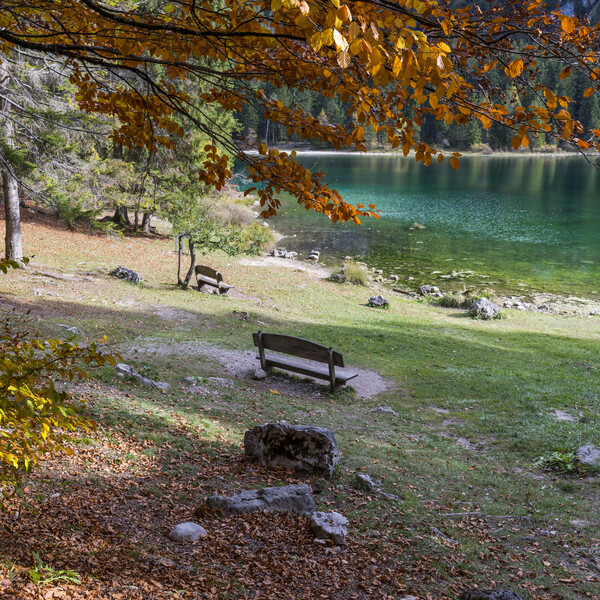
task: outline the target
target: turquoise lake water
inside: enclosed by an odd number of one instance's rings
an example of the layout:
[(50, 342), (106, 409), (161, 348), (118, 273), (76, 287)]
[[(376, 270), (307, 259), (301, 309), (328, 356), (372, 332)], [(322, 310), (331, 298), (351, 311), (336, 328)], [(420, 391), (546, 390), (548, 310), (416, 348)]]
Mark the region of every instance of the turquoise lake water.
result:
[[(301, 155), (301, 161), (314, 171), (326, 171), (328, 183), (340, 191), (347, 202), (365, 204), (374, 203), (381, 213), (381, 220), (364, 219), (362, 225), (331, 223), (327, 217), (306, 211), (289, 198), (278, 216), (270, 219), (274, 228), (287, 236), (279, 245), (306, 254), (313, 249), (320, 249), (323, 262), (333, 265), (349, 255), (383, 270), (385, 275), (396, 273), (410, 288), (425, 283), (436, 283), (445, 289), (488, 286), (499, 292), (519, 291), (523, 293), (540, 291), (600, 297), (600, 173), (580, 157), (552, 157), (502, 156), (462, 157), (460, 171), (455, 171), (447, 164), (425, 167), (409, 158), (385, 155)], [(409, 230), (414, 222), (424, 225), (424, 230)]]

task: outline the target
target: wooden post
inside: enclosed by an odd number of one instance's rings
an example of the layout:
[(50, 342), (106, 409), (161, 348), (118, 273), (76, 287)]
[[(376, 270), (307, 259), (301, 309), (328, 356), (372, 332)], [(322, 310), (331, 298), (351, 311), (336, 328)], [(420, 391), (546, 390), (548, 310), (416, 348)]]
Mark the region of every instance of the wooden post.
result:
[(334, 353), (333, 349), (329, 346), (328, 350), (330, 383), (330, 392), (333, 393), (335, 392), (335, 370), (334, 357)]
[(260, 330), (258, 333), (258, 348), (261, 367), (265, 372), (269, 372), (268, 371), (266, 363), (264, 347), (262, 337), (262, 333)]

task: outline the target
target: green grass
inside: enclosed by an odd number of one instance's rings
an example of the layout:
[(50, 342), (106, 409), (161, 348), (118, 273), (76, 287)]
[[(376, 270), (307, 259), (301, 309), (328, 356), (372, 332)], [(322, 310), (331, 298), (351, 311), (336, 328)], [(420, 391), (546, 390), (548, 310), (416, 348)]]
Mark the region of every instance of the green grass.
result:
[[(461, 555), (455, 564), (473, 574), (474, 581), (485, 587), (488, 565), (479, 558), (488, 551), (489, 537), (481, 540), (459, 519), (441, 516), (446, 513), (475, 512), (486, 514), (487, 526), (504, 552), (519, 552), (520, 568), (534, 573), (535, 583), (573, 600), (585, 592), (596, 593), (594, 581), (578, 581), (578, 591), (558, 581), (565, 558), (564, 545), (590, 547), (598, 540), (600, 487), (598, 476), (567, 477), (559, 472), (547, 472), (535, 461), (560, 449), (600, 443), (600, 319), (570, 318), (510, 311), (502, 321), (470, 320), (441, 307), (388, 295), (390, 310), (376, 312), (363, 306), (373, 291), (310, 278), (292, 269), (247, 267), (218, 254), (202, 260), (218, 268), (246, 297), (217, 297), (175, 288), (172, 258), (164, 258), (145, 287), (136, 287), (105, 277), (87, 287), (53, 286), (56, 295), (36, 301), (47, 313), (43, 320), (30, 325), (55, 336), (57, 323), (77, 324), (85, 341), (110, 331), (111, 342), (138, 371), (173, 385), (168, 394), (117, 377), (110, 368), (100, 371), (91, 412), (109, 435), (125, 435), (144, 444), (143, 455), (158, 460), (157, 470), (166, 478), (197, 476), (201, 469), (188, 462), (175, 470), (172, 461), (198, 447), (215, 460), (240, 454), (244, 431), (257, 423), (281, 420), (327, 427), (334, 431), (342, 454), (339, 477), (318, 496), (318, 509), (337, 510), (347, 515), (361, 535), (378, 528), (389, 537), (395, 528), (414, 541), (414, 547), (403, 560), (418, 560), (417, 553), (439, 555), (440, 581), (453, 576), (444, 572), (454, 551), (429, 531), (433, 525), (458, 542)], [(235, 379), (233, 388), (209, 387), (211, 392), (192, 394), (181, 383), (184, 377), (229, 376), (218, 362), (184, 349), (191, 340), (237, 350), (252, 349), (251, 334), (259, 329), (303, 337), (343, 351), (346, 364), (374, 370), (392, 382), (391, 389), (373, 398), (359, 398), (350, 391), (316, 397), (276, 394), (248, 379)], [(399, 505), (355, 489), (354, 474), (359, 469), (382, 481), (384, 490), (402, 497)], [(27, 273), (16, 273), (16, 285), (5, 292), (15, 299), (30, 297), (31, 288), (41, 285)], [(217, 488), (239, 489), (240, 481), (208, 479)], [(564, 410), (579, 418), (574, 422), (556, 422), (554, 409)], [(369, 413), (371, 407), (390, 405), (399, 415)], [(561, 544), (539, 535), (539, 530), (554, 529)], [(161, 488), (148, 481), (146, 493), (160, 496)], [(167, 243), (154, 242), (153, 253), (168, 252)], [(249, 312), (249, 321), (231, 317), (233, 311)], [(572, 520), (588, 522), (584, 530), (575, 532)], [(122, 459), (136, 469), (136, 455), (123, 455)], [(499, 525), (497, 516), (508, 515), (519, 519)], [(497, 566), (510, 586), (511, 569)], [(545, 553), (554, 569), (543, 567), (540, 552)], [(134, 239), (142, 255), (149, 247)], [(499, 566), (501, 553), (488, 559)], [(152, 346), (160, 351), (134, 352)]]

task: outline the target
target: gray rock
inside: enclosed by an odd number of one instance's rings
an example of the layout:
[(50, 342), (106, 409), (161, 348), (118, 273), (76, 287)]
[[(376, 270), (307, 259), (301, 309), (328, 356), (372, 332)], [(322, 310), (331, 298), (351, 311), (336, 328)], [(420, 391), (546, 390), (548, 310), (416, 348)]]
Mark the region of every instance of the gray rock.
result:
[(64, 328), (66, 330), (70, 333), (74, 335), (79, 335), (79, 333), (80, 333), (78, 328), (74, 326), (70, 326), (65, 324), (58, 324), (58, 327)]
[(114, 270), (110, 272), (110, 275), (129, 281), (135, 284), (139, 284), (142, 280), (142, 276), (136, 272), (127, 268), (119, 266)]
[(584, 446), (580, 447), (576, 450), (576, 455), (579, 461), (584, 464), (593, 465), (600, 465), (600, 450), (597, 446), (589, 445)]
[(436, 286), (428, 285), (424, 285), (420, 286), (418, 291), (421, 296), (425, 296), (430, 294), (439, 293), (440, 289)]
[(327, 513), (321, 512), (316, 512), (311, 515), (311, 520), (310, 524), (312, 532), (320, 539), (331, 539), (336, 545), (343, 545), (347, 534), (347, 526), (349, 522), (347, 518), (336, 512), (331, 512)]
[(385, 308), (389, 307), (389, 301), (384, 297), (380, 295), (376, 296), (369, 297), (368, 304), (370, 307)]
[(116, 363), (115, 369), (120, 376), (128, 376), (138, 381), (139, 383), (165, 391), (171, 388), (169, 383), (152, 380), (141, 375), (132, 367), (124, 363)]
[(262, 380), (267, 378), (268, 374), (268, 373), (261, 368), (259, 368), (255, 370), (253, 377), (253, 379), (258, 380)]
[(265, 488), (257, 490), (244, 490), (240, 493), (229, 497), (215, 495), (208, 498), (206, 504), (209, 508), (235, 514), (243, 514), (262, 511), (291, 513), (308, 515), (314, 513), (315, 503), (309, 488), (305, 483), (274, 488)]
[(167, 536), (172, 540), (178, 542), (193, 542), (202, 537), (207, 537), (207, 531), (201, 526), (192, 522), (185, 522), (177, 525)]
[(498, 306), (491, 302), (485, 298), (480, 298), (471, 305), (469, 312), (473, 317), (478, 317), (484, 319), (492, 319), (498, 315)]
[(298, 255), (298, 252), (288, 251), (284, 248), (275, 248), (271, 253), (272, 256), (290, 259), (296, 258)]
[(394, 274), (393, 274), (388, 277), (389, 281), (395, 283), (399, 281), (399, 279), (398, 275)]
[(522, 600), (520, 596), (511, 590), (504, 589), (492, 590), (482, 590), (473, 588), (465, 591), (461, 596), (461, 600)]
[(369, 410), (369, 412), (374, 413), (384, 413), (393, 415), (397, 415), (398, 413), (388, 406), (379, 406)]
[(266, 466), (278, 466), (321, 473), (327, 477), (332, 477), (335, 467), (338, 463), (338, 448), (334, 433), (327, 429), (313, 426), (293, 425), (285, 423), (273, 423), (254, 427), (245, 433), (244, 442), (245, 455), (250, 460)]
[(359, 487), (368, 491), (378, 489), (378, 486), (372, 479), (369, 475), (365, 473), (360, 472), (356, 474), (356, 481)]

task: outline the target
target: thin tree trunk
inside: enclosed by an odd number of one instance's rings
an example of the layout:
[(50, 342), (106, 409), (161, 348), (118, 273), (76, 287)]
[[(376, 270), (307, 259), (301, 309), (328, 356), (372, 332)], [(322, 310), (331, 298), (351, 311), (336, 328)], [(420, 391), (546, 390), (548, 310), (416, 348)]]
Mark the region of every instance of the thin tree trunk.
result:
[(142, 231), (146, 233), (150, 233), (150, 230), (152, 214), (151, 212), (144, 212), (143, 214), (141, 226)]
[(188, 286), (196, 265), (196, 259), (193, 239), (190, 237), (188, 241), (190, 254), (190, 267), (187, 274), (182, 287), (186, 290)]
[(182, 286), (183, 282), (181, 279), (181, 265), (183, 248), (184, 244), (185, 236), (180, 235), (177, 236), (178, 250), (178, 269), (177, 273), (178, 285)]
[[(4, 201), (6, 236), (5, 234), (5, 259), (16, 261), (23, 268), (23, 262), (22, 237), (20, 221), (19, 184), (14, 174), (8, 165), (3, 165), (1, 170), (2, 174), (3, 195)], [(3, 118), (3, 137), (7, 146), (14, 147), (14, 124), (11, 118), (11, 104), (5, 100), (1, 108), (0, 114)], [(8, 61), (0, 54), (0, 92), (5, 98), (10, 95), (9, 87), (10, 77)]]

